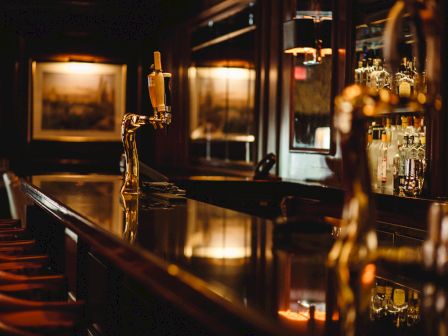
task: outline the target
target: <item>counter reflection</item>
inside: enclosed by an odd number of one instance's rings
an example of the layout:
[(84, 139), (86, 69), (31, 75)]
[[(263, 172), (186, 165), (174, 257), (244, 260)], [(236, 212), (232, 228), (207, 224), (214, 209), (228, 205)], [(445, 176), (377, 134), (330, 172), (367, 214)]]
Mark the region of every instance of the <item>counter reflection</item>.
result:
[(38, 175), (32, 176), (31, 183), (53, 196), (57, 200), (67, 205), (72, 209), (114, 235), (122, 237), (123, 231), (123, 214), (118, 195), (122, 183), (121, 176), (92, 174), (92, 175), (54, 174), (56, 175)]

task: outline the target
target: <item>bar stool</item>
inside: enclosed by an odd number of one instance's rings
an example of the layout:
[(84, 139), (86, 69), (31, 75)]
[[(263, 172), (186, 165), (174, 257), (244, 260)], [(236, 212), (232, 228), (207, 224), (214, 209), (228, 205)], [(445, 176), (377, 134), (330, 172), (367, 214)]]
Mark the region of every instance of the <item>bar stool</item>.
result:
[(18, 240), (6, 241), (0, 242), (0, 254), (10, 255), (29, 254), (33, 252), (34, 252), (36, 245), (36, 241), (33, 239), (29, 239), (25, 240)]
[(67, 299), (67, 280), (65, 276), (60, 274), (52, 275), (39, 275), (31, 276), (19, 275), (4, 271), (0, 271), (0, 293), (9, 295), (18, 298), (26, 298), (36, 300), (50, 301)]
[(0, 219), (0, 228), (17, 228), (21, 226), (21, 221), (17, 219)]
[(31, 334), (44, 335), (72, 335), (83, 327), (84, 307), (84, 302), (74, 302), (58, 301), (48, 302), (29, 300), (17, 299), (0, 293), (0, 332), (3, 325), (13, 330), (25, 332), (31, 332)]
[(21, 191), (18, 177), (13, 172), (6, 172), (3, 177), (7, 191), (12, 219), (0, 219), (0, 334), (13, 336), (72, 335), (82, 327), (84, 303), (80, 302), (67, 302), (67, 283), (65, 275), (52, 275), (48, 265), (48, 256), (40, 254), (36, 249), (36, 242), (27, 230), (22, 227), (22, 221), (26, 221), (24, 208), (26, 201)]

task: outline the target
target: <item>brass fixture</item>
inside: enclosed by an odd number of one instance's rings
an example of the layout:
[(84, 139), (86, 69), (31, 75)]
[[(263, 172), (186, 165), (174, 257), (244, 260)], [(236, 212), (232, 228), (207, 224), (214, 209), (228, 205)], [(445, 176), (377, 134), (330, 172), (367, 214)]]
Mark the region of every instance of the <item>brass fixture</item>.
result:
[(171, 73), (162, 73), (160, 52), (155, 51), (154, 54), (154, 71), (148, 77), (148, 83), (149, 93), (154, 112), (152, 116), (148, 116), (128, 113), (123, 116), (121, 130), (121, 135), (124, 148), (125, 160), (125, 175), (123, 184), (121, 190), (121, 194), (133, 194), (138, 195), (140, 191), (139, 180), (139, 164), (138, 153), (136, 143), (136, 132), (141, 126), (151, 124), (156, 129), (161, 129), (167, 126), (171, 123), (170, 86)]
[(134, 194), (122, 194), (121, 196), (123, 204), (125, 215), (125, 225), (123, 233), (123, 239), (131, 244), (135, 242), (137, 235), (138, 222), (139, 210), (139, 196)]

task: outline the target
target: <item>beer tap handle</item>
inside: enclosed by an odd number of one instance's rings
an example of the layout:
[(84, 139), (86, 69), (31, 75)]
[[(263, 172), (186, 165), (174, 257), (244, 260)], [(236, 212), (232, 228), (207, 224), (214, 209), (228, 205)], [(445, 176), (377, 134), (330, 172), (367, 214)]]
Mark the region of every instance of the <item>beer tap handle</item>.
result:
[(165, 95), (164, 79), (163, 75), (161, 63), (161, 56), (160, 52), (156, 51), (154, 53), (154, 57), (155, 79), (154, 77), (155, 83), (155, 94), (156, 106), (157, 112), (166, 112)]

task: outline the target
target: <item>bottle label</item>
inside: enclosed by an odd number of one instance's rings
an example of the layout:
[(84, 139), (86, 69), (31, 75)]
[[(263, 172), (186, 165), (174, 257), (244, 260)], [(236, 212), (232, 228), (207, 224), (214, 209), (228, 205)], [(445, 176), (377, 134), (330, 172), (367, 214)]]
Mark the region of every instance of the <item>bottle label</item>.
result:
[(385, 183), (387, 178), (387, 158), (383, 157), (381, 161), (381, 174), (380, 179), (381, 177), (381, 182)]
[(392, 292), (393, 288), (389, 286), (386, 286), (385, 291), (386, 297), (387, 295), (390, 299)]
[(406, 159), (405, 170), (405, 176), (408, 177), (415, 177), (416, 163), (414, 159)]
[(410, 97), (411, 93), (411, 85), (407, 82), (404, 81), (399, 84), (399, 96), (402, 97)]
[(398, 288), (394, 290), (393, 299), (393, 301), (396, 306), (400, 306), (404, 305), (406, 301), (405, 300), (405, 291), (402, 289), (398, 289)]

